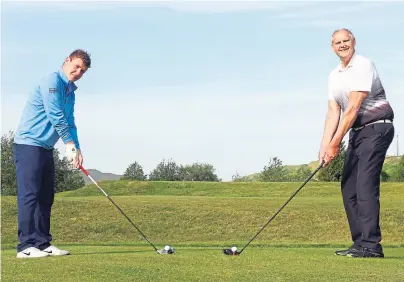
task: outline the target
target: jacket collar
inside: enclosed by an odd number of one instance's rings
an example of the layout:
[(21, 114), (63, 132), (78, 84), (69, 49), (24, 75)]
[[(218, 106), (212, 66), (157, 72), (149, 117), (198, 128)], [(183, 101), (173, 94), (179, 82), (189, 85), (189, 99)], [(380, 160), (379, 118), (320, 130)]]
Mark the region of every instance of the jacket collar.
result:
[(78, 87), (72, 82), (69, 81), (62, 68), (61, 67), (58, 71), (58, 73), (64, 83), (65, 82), (67, 85), (67, 89), (66, 93), (74, 92)]

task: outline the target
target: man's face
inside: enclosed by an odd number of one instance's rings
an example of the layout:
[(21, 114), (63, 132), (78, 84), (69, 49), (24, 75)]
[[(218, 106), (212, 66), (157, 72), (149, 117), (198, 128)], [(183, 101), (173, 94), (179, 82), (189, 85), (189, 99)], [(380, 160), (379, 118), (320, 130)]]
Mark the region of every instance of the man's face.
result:
[(354, 53), (355, 49), (355, 42), (350, 36), (348, 32), (344, 31), (340, 31), (335, 34), (332, 39), (332, 47), (337, 56), (341, 58), (341, 59), (349, 57)]
[(85, 65), (82, 59), (78, 58), (72, 58), (68, 57), (65, 61), (65, 73), (68, 78), (69, 81), (74, 82), (79, 80), (87, 70), (88, 69)]

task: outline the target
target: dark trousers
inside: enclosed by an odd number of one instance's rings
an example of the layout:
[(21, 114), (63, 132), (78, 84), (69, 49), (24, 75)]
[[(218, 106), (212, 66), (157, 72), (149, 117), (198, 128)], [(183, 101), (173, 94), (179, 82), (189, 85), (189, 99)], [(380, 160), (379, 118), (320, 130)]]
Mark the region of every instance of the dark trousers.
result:
[(352, 239), (355, 245), (375, 249), (382, 252), (381, 240), (382, 236), (379, 222), (380, 216), (380, 175), (387, 151), (394, 137), (394, 128), (393, 124), (376, 123), (357, 131), (350, 130), (349, 141), (341, 184), (344, 205), (350, 228)]
[(53, 155), (53, 150), (49, 150), (36, 146), (14, 144), (14, 158), (16, 169), (18, 191), (17, 195), (18, 209), (18, 237), (19, 243), (16, 250), (19, 252), (29, 247), (35, 247), (42, 250), (48, 247), (52, 238), (50, 231), (50, 226), (51, 208), (53, 204), (55, 191), (55, 169)]

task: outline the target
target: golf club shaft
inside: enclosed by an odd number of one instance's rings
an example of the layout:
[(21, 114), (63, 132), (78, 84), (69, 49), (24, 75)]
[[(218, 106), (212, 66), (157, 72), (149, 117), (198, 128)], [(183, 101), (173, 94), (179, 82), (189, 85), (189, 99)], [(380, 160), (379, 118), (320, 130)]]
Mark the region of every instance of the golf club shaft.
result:
[(98, 187), (101, 191), (112, 203), (121, 213), (137, 230), (150, 245), (157, 251), (159, 250), (147, 239), (147, 238), (141, 231), (132, 221), (123, 211), (110, 197), (97, 183), (89, 174), (87, 170), (85, 170), (81, 165), (80, 167), (81, 171)]
[(292, 195), (284, 204), (268, 221), (259, 231), (242, 249), (239, 253), (240, 255), (248, 245), (256, 238), (271, 221), (278, 215), (281, 211), (293, 198), (305, 185), (321, 168), (323, 166), (324, 162), (322, 162), (317, 168), (306, 180)]

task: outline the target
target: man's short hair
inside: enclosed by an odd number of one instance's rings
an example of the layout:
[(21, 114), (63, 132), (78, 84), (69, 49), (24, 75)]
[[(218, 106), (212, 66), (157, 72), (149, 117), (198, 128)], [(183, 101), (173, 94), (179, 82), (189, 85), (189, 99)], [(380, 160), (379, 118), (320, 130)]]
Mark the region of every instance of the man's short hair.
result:
[(82, 60), (86, 67), (90, 68), (91, 66), (91, 61), (90, 54), (85, 51), (81, 49), (76, 49), (68, 56), (71, 58), (80, 58)]
[(347, 32), (353, 41), (355, 41), (355, 37), (351, 31), (349, 29), (345, 28), (340, 28), (342, 29), (338, 29), (333, 32), (332, 37), (332, 41), (334, 36), (334, 35), (339, 32), (342, 31), (343, 31)]

